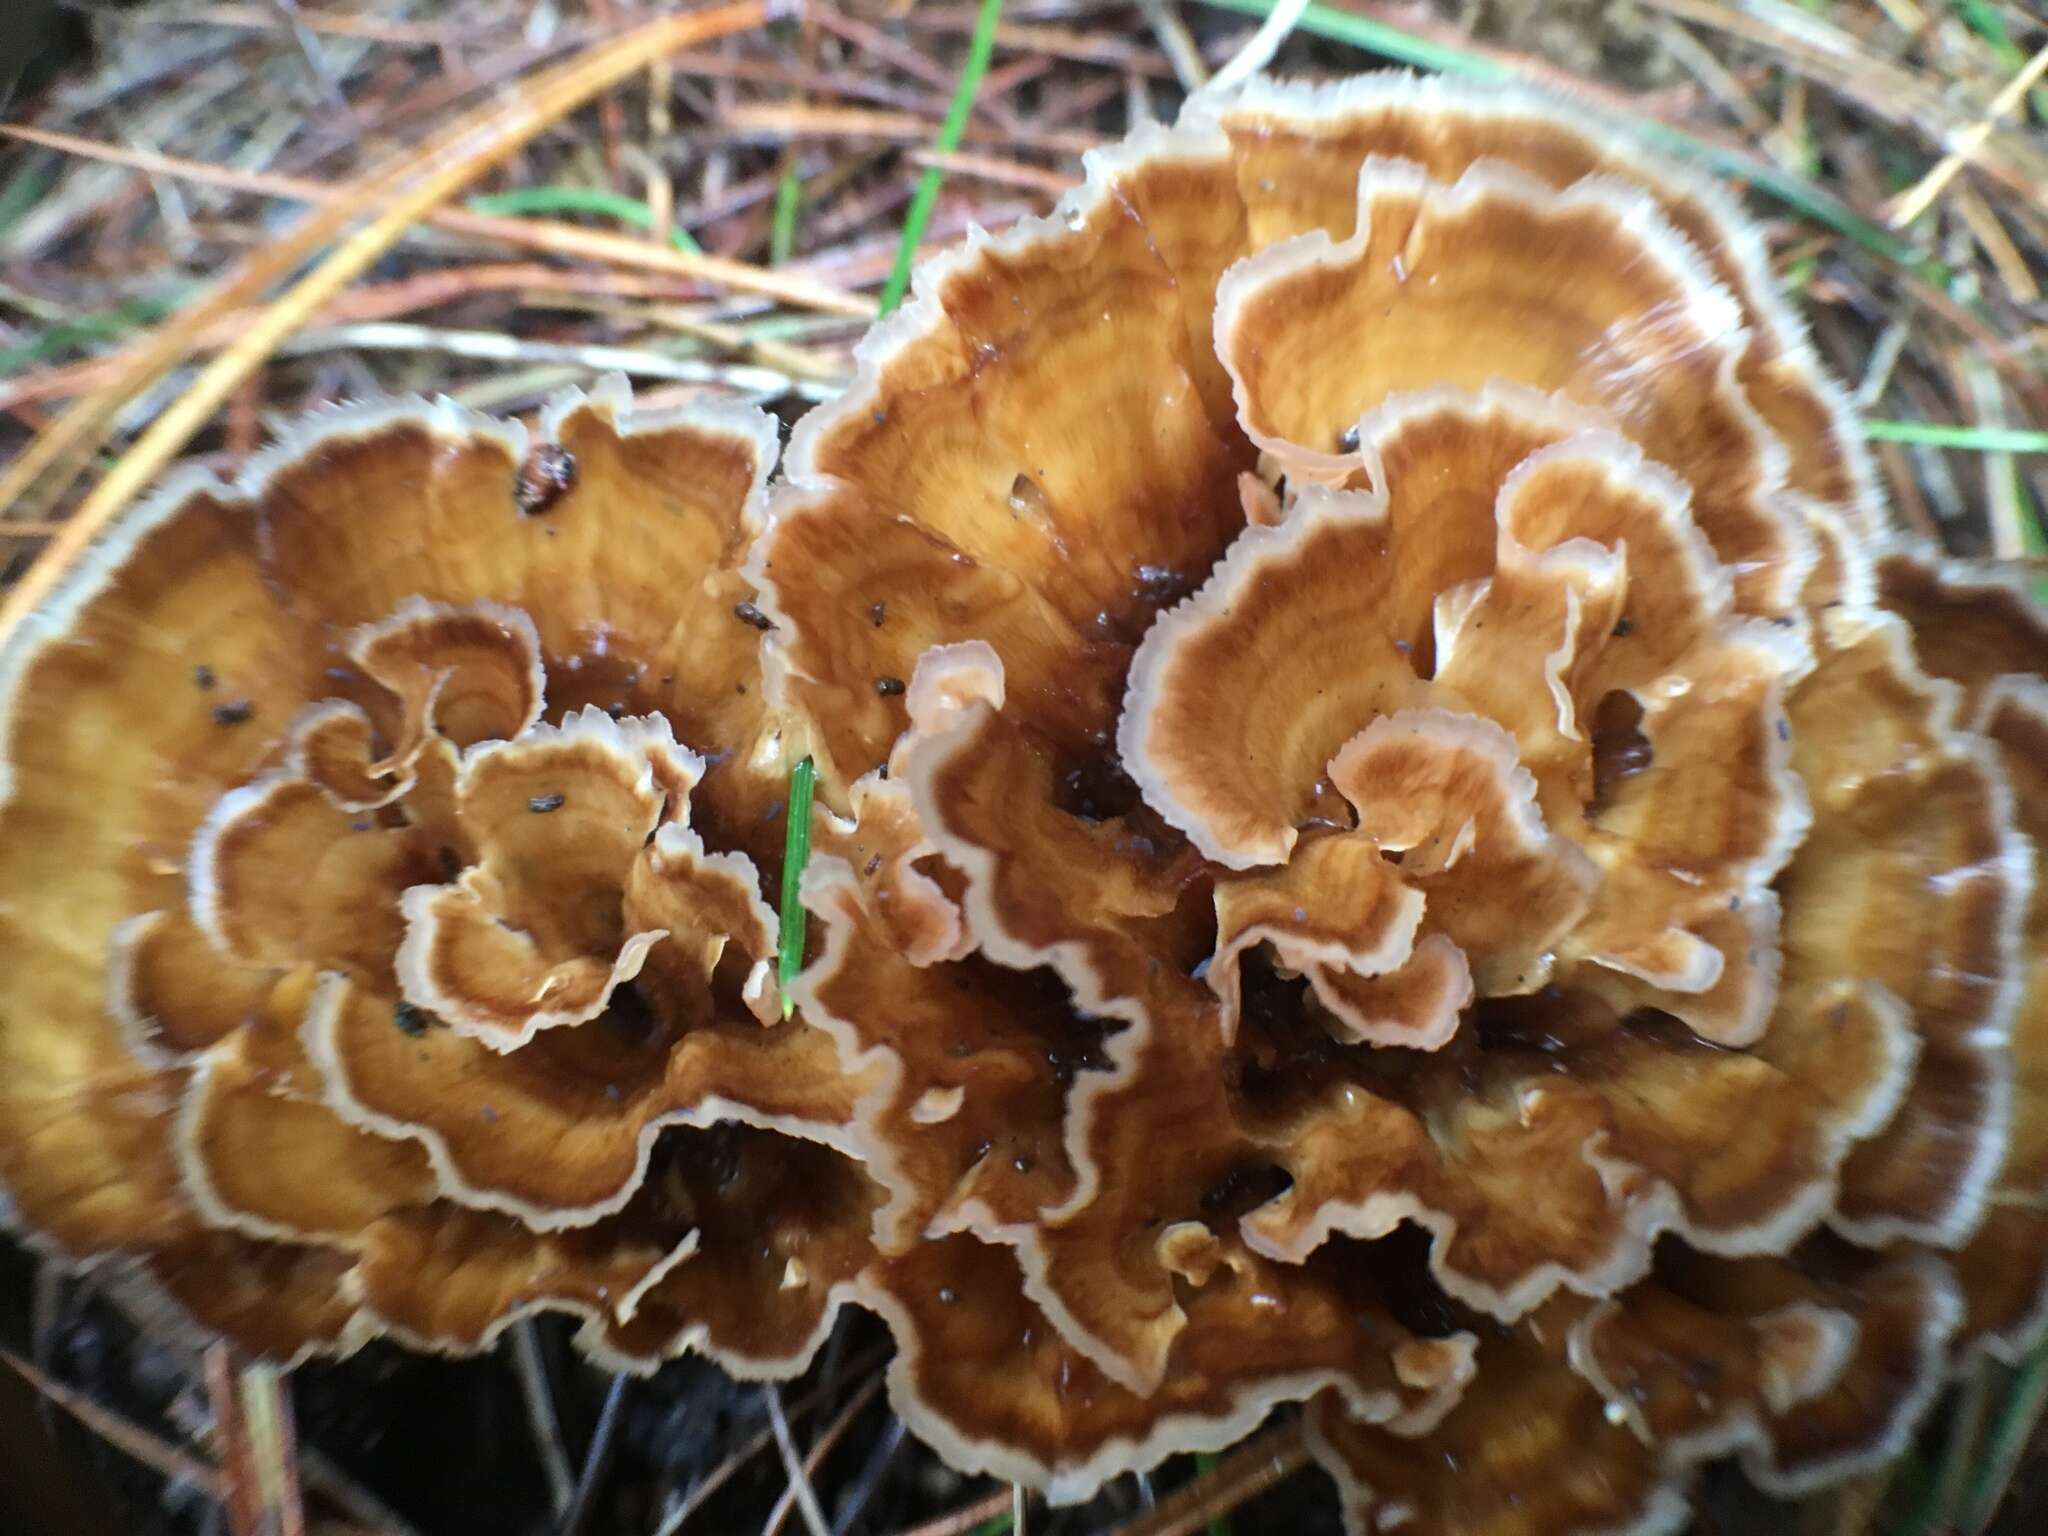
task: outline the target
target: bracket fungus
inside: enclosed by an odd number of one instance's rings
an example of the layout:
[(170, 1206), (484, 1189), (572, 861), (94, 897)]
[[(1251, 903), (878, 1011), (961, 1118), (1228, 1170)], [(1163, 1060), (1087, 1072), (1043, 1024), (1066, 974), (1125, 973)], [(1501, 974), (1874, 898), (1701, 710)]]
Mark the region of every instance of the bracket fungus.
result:
[[(1892, 537), (1851, 412), (1774, 285), (1759, 236), (1726, 192), (1539, 98), (1386, 75), (1316, 89), (1258, 81), (1099, 153), (1055, 213), (940, 257), (861, 346), (851, 387), (796, 425), (778, 484), (772, 421), (734, 408), (638, 417), (613, 383), (549, 409), (539, 437), (437, 403), (316, 417), (229, 485), (183, 479), (112, 530), (0, 654), (0, 1183), (20, 1227), (70, 1260), (114, 1264), (201, 1327), (287, 1359), (375, 1336), (470, 1351), (532, 1309), (576, 1313), (596, 1359), (633, 1369), (697, 1347), (743, 1375), (796, 1372), (848, 1301), (894, 1332), (896, 1411), (949, 1460), (1074, 1498), (1175, 1451), (1222, 1447), (1294, 1402), (1355, 1529), (1530, 1536), (1674, 1529), (1700, 1463), (1736, 1454), (1763, 1488), (1794, 1493), (1894, 1455), (1948, 1373), (1985, 1351), (2009, 1360), (2048, 1330), (2048, 908), (2048, 619), (2024, 592)], [(800, 896), (813, 921), (787, 993), (776, 982), (786, 776), (808, 754), (820, 778)]]

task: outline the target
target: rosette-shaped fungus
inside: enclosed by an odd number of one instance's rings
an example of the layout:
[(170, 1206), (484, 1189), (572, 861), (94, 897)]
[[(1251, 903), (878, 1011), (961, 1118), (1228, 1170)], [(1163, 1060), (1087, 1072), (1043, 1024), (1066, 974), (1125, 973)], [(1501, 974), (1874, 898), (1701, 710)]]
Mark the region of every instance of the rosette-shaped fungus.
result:
[[(440, 406), (331, 416), (227, 486), (183, 482), (121, 525), (8, 640), (0, 670), (0, 1177), (21, 1224), (73, 1258), (114, 1257), (210, 1328), (284, 1357), (386, 1331), (430, 1348), (473, 1349), (528, 1309), (575, 1311), (598, 1358), (640, 1368), (690, 1346), (755, 1375), (798, 1370), (843, 1300), (869, 1306), (896, 1334), (895, 1408), (951, 1461), (1075, 1497), (1176, 1450), (1220, 1447), (1293, 1401), (1356, 1529), (1522, 1536), (1674, 1528), (1700, 1462), (1738, 1453), (1762, 1487), (1793, 1493), (1893, 1455), (1957, 1362), (2026, 1348), (2048, 1325), (2048, 900), (2033, 865), (2048, 828), (2048, 622), (2019, 591), (1891, 542), (1854, 424), (1730, 198), (1539, 101), (1387, 76), (1320, 91), (1258, 84), (1100, 154), (1057, 213), (943, 257), (860, 347), (854, 386), (796, 427), (779, 488), (767, 418), (717, 410), (635, 422), (611, 388), (550, 411), (541, 442)], [(802, 890), (812, 941), (785, 995), (776, 984), (784, 777), (808, 753), (821, 778)]]
[[(1101, 154), (1055, 215), (942, 257), (860, 349), (853, 389), (797, 426), (755, 557), (771, 696), (804, 729), (838, 817), (805, 886), (826, 937), (795, 989), (803, 1013), (888, 1086), (856, 1108), (863, 1160), (886, 1193), (876, 1232), (925, 1432), (958, 1456), (1011, 1473), (1040, 1460), (960, 1364), (998, 1358), (965, 1330), (997, 1307), (1162, 1414), (1260, 1370), (1265, 1401), (1309, 1387), (1269, 1345), (1334, 1303), (1407, 1330), (1394, 1364), (1445, 1389), (1422, 1414), (1353, 1370), (1312, 1405), (1311, 1439), (1359, 1528), (1506, 1533), (1669, 1529), (1699, 1461), (1739, 1450), (1764, 1486), (1793, 1492), (1892, 1455), (1961, 1350), (2014, 1347), (2041, 1327), (2039, 917), (2032, 903), (2041, 699), (2012, 674), (2048, 665), (2042, 624), (2017, 597), (1917, 654), (1921, 604), (1975, 602), (1883, 545), (1883, 511), (1847, 405), (1776, 290), (1759, 238), (1726, 194), (1536, 100), (1387, 76), (1318, 90), (1259, 84)], [(964, 1234), (1013, 1250), (1021, 1281), (976, 1294), (928, 1267)], [(1033, 1424), (1079, 1425), (1057, 1396)], [(1003, 1380), (1043, 1366), (1028, 1342)]]
[(229, 486), (187, 478), (126, 520), (9, 639), (3, 679), (7, 779), (1, 788), (0, 1167), (18, 1220), (69, 1256), (116, 1259), (206, 1326), (286, 1357), (386, 1330), (435, 1348), (474, 1348), (521, 1309), (550, 1305), (584, 1313), (595, 1352), (646, 1363), (698, 1342), (741, 1370), (795, 1370), (866, 1254), (873, 1187), (838, 1151), (859, 1087), (822, 1033), (783, 1021), (771, 978), (776, 939), (761, 877), (780, 862), (781, 733), (758, 688), (758, 621), (739, 573), (777, 445), (772, 420), (731, 408), (634, 421), (616, 383), (550, 410), (541, 441), (442, 404), (351, 410), (316, 419)]

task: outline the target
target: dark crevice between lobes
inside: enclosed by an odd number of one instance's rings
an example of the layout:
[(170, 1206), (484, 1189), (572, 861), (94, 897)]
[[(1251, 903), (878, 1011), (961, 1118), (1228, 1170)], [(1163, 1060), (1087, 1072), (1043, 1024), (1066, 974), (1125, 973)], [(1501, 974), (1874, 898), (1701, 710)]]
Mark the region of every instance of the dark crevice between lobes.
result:
[(1655, 758), (1651, 742), (1641, 730), (1644, 710), (1633, 694), (1618, 689), (1603, 696), (1594, 710), (1591, 739), (1594, 777), (1593, 794), (1586, 808), (1589, 818), (1596, 818), (1610, 805), (1624, 780), (1651, 767)]

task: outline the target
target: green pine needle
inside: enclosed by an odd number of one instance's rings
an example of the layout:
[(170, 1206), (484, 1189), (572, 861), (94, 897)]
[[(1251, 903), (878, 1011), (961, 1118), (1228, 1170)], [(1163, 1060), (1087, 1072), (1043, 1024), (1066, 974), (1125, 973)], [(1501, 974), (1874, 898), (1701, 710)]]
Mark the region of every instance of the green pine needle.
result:
[(781, 884), (780, 928), (777, 972), (784, 1018), (789, 1018), (795, 1008), (788, 989), (803, 965), (808, 915), (800, 897), (800, 881), (810, 853), (810, 829), (815, 787), (815, 761), (806, 754), (793, 768), (788, 801), (784, 859)]
[(1993, 453), (2048, 453), (2048, 431), (1958, 426), (1935, 423), (1879, 419), (1864, 421), (1865, 436), (1872, 441), (1891, 441)]
[(2037, 1348), (2013, 1376), (2009, 1391), (1974, 1461), (1976, 1475), (1961, 1528), (1972, 1532), (1987, 1529), (2048, 1407), (2048, 1345)]
[(133, 329), (153, 324), (197, 291), (198, 284), (179, 282), (155, 294), (133, 298), (107, 310), (83, 314), (57, 322), (24, 341), (0, 351), (0, 377), (94, 343), (115, 340)]
[(793, 170), (784, 172), (778, 181), (770, 240), (771, 265), (780, 266), (788, 262), (793, 252), (801, 186), (799, 179)]
[[(1232, 1524), (1227, 1516), (1217, 1515), (1209, 1521), (1206, 1528), (1206, 1536), (1232, 1536)], [(1217, 1467), (1219, 1458), (1213, 1453), (1199, 1451), (1194, 1457), (1199, 1477), (1206, 1477)]]
[[(1001, 11), (1001, 0), (982, 0), (965, 64), (947, 115), (933, 145), (940, 153), (949, 153), (959, 147), (979, 87), (992, 55), (994, 35)], [(908, 210), (896, 258), (880, 298), (880, 312), (886, 315), (898, 306), (908, 289), (915, 256), (934, 210), (943, 175), (937, 167), (928, 167), (922, 174)]]
[[(653, 229), (653, 211), (646, 202), (601, 188), (566, 186), (537, 186), (470, 198), (466, 204), (471, 212), (495, 216), (545, 215), (580, 213), (606, 216), (644, 232)], [(693, 254), (702, 254), (701, 247), (688, 231), (678, 226), (671, 229), (671, 243), (678, 249)]]

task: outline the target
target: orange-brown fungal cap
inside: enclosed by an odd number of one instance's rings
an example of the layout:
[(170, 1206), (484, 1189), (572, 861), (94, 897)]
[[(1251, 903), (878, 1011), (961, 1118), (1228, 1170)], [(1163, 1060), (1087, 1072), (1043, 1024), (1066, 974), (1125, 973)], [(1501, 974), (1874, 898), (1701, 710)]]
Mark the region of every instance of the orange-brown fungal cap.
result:
[[(873, 1186), (835, 1154), (759, 1129), (751, 1212), (714, 1222), (723, 1173), (683, 1201), (688, 1159), (654, 1146), (665, 1117), (707, 1128), (750, 1119), (831, 1138), (861, 1090), (824, 1035), (795, 1024), (764, 1031), (775, 937), (755, 859), (781, 847), (779, 729), (763, 708), (742, 561), (775, 445), (766, 417), (718, 407), (635, 421), (611, 382), (545, 413), (561, 494), (535, 505), (516, 494), (525, 434), (447, 406), (389, 405), (328, 414), (255, 463), (239, 489), (184, 478), (123, 521), (10, 637), (0, 664), (7, 751), (0, 767), (0, 897), (10, 962), (0, 986), (0, 1173), (15, 1219), (74, 1257), (115, 1259), (186, 1318), (280, 1359), (345, 1348), (384, 1327), (430, 1347), (475, 1347), (517, 1310), (550, 1305), (593, 1315), (592, 1349), (647, 1363), (700, 1342), (756, 1369), (799, 1369), (824, 1317), (866, 1255)], [(534, 1224), (467, 1213), (447, 1197), (517, 1200), (464, 1172), (429, 1135), (437, 1116), (471, 1118), (499, 1159), (557, 1171), (556, 1185), (527, 1188)], [(766, 1229), (790, 1231), (777, 1271), (818, 1277), (788, 1285), (777, 1324), (748, 1295)], [(408, 1084), (417, 1121), (353, 1111), (345, 1076)], [(416, 1070), (384, 1080), (397, 1047), (442, 1056), (464, 1050), (453, 1084)], [(437, 947), (448, 892), (492, 915)], [(654, 1167), (668, 1193), (610, 1219)], [(713, 1232), (728, 1246), (685, 1282), (675, 1274)], [(581, 1094), (611, 1107), (575, 1135)], [(434, 1275), (469, 1276), (441, 1306)], [(573, 1239), (534, 1230), (589, 1222)]]
[(1275, 1405), (1325, 1390), (1366, 1421), (1418, 1433), (1439, 1421), (1472, 1380), (1473, 1337), (1420, 1338), (1395, 1321), (1362, 1278), (1369, 1265), (1340, 1274), (1332, 1264), (1313, 1286), (1296, 1284), (1286, 1301), (1270, 1291), (1271, 1267), (1229, 1261), (1201, 1283), (1158, 1388), (1142, 1397), (1107, 1377), (1034, 1303), (1008, 1252), (958, 1236), (928, 1243), (871, 1269), (862, 1296), (890, 1322), (901, 1346), (890, 1372), (891, 1401), (907, 1423), (958, 1467), (1031, 1483), (1057, 1503), (1084, 1500), (1122, 1471), (1147, 1469), (1173, 1452), (1225, 1447), (1254, 1428)]
[(2048, 615), (2035, 595), (1995, 568), (1943, 560), (1922, 550), (1898, 548), (1876, 560), (1873, 582), (1885, 607), (1911, 625), (1916, 653), (1931, 672), (1960, 689), (1963, 716), (1994, 750), (2012, 792), (2014, 823), (2034, 848), (2038, 866), (2018, 937), (2024, 979), (2010, 1034), (2012, 1073), (2011, 1124), (2003, 1163), (1990, 1187), (1983, 1224), (1953, 1257), (1966, 1308), (1959, 1346), (2017, 1360), (2048, 1327), (2048, 1222), (2041, 1209), (2048, 1192), (2048, 886), (2037, 861), (2048, 844)]
[(1308, 1419), (1310, 1449), (1337, 1481), (1354, 1530), (1434, 1533), (1664, 1532), (1682, 1529), (1690, 1518), (1686, 1491), (1700, 1462), (1738, 1453), (1754, 1482), (1781, 1496), (1800, 1493), (1896, 1455), (1942, 1381), (1943, 1348), (1958, 1312), (1953, 1288), (1938, 1262), (1818, 1252), (1807, 1265), (1784, 1260), (1708, 1261), (1672, 1249), (1670, 1271), (1602, 1301), (1557, 1300), (1511, 1330), (1481, 1339), (1474, 1385), (1439, 1425), (1410, 1440), (1360, 1422), (1331, 1397), (1312, 1404)]
[[(335, 413), (266, 454), (239, 488), (184, 481), (121, 523), (0, 652), (0, 1186), (22, 1224), (75, 1258), (109, 1257), (192, 1322), (287, 1359), (385, 1331), (422, 1347), (473, 1351), (537, 1308), (580, 1316), (584, 1349), (623, 1370), (700, 1348), (743, 1376), (799, 1371), (845, 1301), (872, 1307), (897, 1337), (896, 1409), (951, 1461), (1075, 1497), (1176, 1451), (1225, 1445), (1277, 1404), (1303, 1400), (1354, 1527), (1530, 1536), (1672, 1529), (1698, 1462), (1737, 1452), (1764, 1487), (1793, 1492), (1894, 1454), (1953, 1358), (2026, 1348), (2048, 1317), (2048, 904), (2033, 871), (2048, 825), (2048, 628), (2021, 594), (1873, 541), (1881, 513), (1856, 432), (1732, 200), (1532, 98), (1390, 78), (1318, 92), (1258, 83), (1089, 158), (1087, 182), (1053, 214), (944, 257), (860, 347), (853, 387), (800, 424), (772, 501), (773, 422), (724, 407), (635, 420), (615, 384), (543, 414), (547, 475), (521, 478), (528, 436), (439, 403)], [(818, 762), (808, 950), (785, 998), (774, 983), (787, 771), (802, 753)]]
[(1885, 517), (1875, 472), (1846, 392), (1820, 363), (1798, 312), (1782, 292), (1760, 229), (1721, 183), (1637, 148), (1631, 134), (1553, 96), (1494, 81), (1483, 84), (1387, 72), (1321, 85), (1262, 79), (1250, 81), (1226, 100), (1192, 104), (1186, 118), (1228, 135), (1254, 249), (1320, 228), (1337, 241), (1354, 235), (1360, 170), (1371, 157), (1413, 163), (1438, 182), (1453, 184), (1478, 161), (1502, 163), (1555, 189), (1592, 177), (1643, 191), (1740, 307), (1742, 326), (1737, 374), (1744, 396), (1788, 454), (1787, 475), (1792, 488), (1836, 508), (1860, 535), (1881, 532)]
[[(1739, 309), (1644, 192), (1593, 177), (1559, 190), (1495, 162), (1476, 164), (1446, 186), (1410, 162), (1371, 159), (1359, 169), (1356, 235), (1338, 244), (1319, 231), (1268, 247), (1228, 271), (1217, 295), (1216, 349), (1233, 376), (1244, 429), (1284, 464), (1300, 449), (1318, 450), (1298, 470), (1311, 476), (1344, 466), (1337, 447), (1359, 418), (1392, 394), (1435, 385), (1474, 390), (1496, 376), (1599, 409), (1689, 483), (1703, 533), (1735, 575), (1738, 598), (1751, 612), (1780, 613), (1794, 605), (1809, 557), (1803, 528), (1773, 499), (1783, 482), (1784, 451), (1750, 408), (1734, 378), (1742, 333)], [(1468, 323), (1474, 311), (1515, 317), (1498, 327)]]

